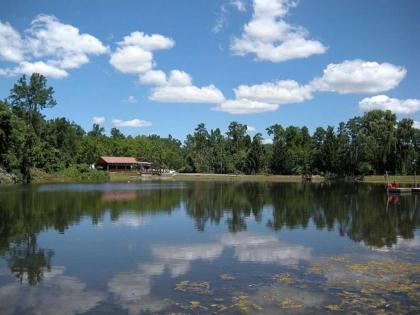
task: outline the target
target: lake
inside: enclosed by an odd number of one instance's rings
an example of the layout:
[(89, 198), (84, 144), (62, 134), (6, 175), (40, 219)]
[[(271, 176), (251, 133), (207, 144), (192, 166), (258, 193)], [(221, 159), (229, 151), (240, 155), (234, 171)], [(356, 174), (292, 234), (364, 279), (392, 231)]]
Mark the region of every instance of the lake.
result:
[(371, 314), (420, 314), (420, 196), (387, 197), (383, 185), (220, 182), (171, 182), (167, 181), (119, 184), (66, 184), (0, 187), (0, 314), (298, 314), (302, 313), (319, 314), (338, 313)]

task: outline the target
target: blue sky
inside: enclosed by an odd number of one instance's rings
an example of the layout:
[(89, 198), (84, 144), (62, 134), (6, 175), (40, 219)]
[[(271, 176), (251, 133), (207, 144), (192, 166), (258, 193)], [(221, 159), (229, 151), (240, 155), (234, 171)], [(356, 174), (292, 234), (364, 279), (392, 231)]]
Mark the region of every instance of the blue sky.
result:
[(0, 97), (4, 98), (19, 75), (36, 71), (45, 74), (56, 91), (57, 107), (45, 112), (48, 117), (65, 116), (90, 130), (94, 117), (107, 129), (117, 125), (125, 134), (169, 134), (182, 139), (203, 121), (209, 129), (218, 127), (225, 130), (229, 122), (235, 120), (249, 125), (265, 135), (265, 128), (275, 123), (286, 125), (308, 126), (312, 132), (318, 126), (334, 125), (373, 108), (392, 109), (400, 118), (409, 117), (420, 122), (420, 1), (361, 0), (343, 1), (244, 0), (112, 1), (87, 0), (55, 1), (2, 0), (0, 7)]

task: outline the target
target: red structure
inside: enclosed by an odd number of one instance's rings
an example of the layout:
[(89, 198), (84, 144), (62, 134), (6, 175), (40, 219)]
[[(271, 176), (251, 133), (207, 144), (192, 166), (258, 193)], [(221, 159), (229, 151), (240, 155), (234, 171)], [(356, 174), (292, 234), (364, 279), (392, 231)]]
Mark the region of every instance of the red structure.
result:
[(141, 161), (133, 157), (118, 157), (100, 156), (95, 163), (95, 168), (104, 170), (110, 172), (117, 172), (138, 171), (144, 173), (152, 173), (152, 163), (144, 161)]

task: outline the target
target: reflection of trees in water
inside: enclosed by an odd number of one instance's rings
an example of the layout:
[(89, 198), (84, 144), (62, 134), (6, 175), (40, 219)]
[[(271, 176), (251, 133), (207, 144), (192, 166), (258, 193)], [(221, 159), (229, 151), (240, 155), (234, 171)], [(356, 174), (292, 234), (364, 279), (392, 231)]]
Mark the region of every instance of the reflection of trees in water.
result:
[[(39, 192), (35, 187), (27, 188), (11, 189), (0, 194), (0, 254), (2, 254), (2, 249), (7, 248), (10, 243), (22, 240), (28, 235), (36, 234), (44, 230), (53, 229), (62, 233), (72, 225), (79, 223), (83, 217), (90, 217), (94, 225), (102, 221), (106, 212), (109, 211), (113, 221), (118, 220), (119, 216), (128, 210), (133, 211), (141, 215), (156, 214), (164, 212), (169, 213), (180, 205), (182, 191), (178, 189), (158, 189), (146, 191), (135, 191), (135, 195), (130, 194), (130, 198), (109, 198), (109, 192), (94, 191), (82, 192), (67, 191)], [(115, 191), (114, 196), (119, 196)]]
[(34, 235), (28, 235), (22, 240), (11, 244), (6, 254), (6, 260), (11, 271), (19, 280), (21, 282), (25, 281), (31, 285), (35, 285), (40, 282), (43, 278), (44, 271), (50, 271), (51, 267), (51, 259), (54, 254), (53, 250), (45, 250), (38, 247), (37, 242), (37, 237)]
[(114, 192), (113, 197), (108, 193), (98, 191), (90, 192), (74, 192), (68, 191), (40, 192), (34, 188), (11, 188), (0, 194), (0, 255), (4, 256), (12, 273), (21, 281), (26, 281), (33, 286), (42, 280), (44, 272), (50, 269), (53, 251), (44, 249), (38, 247), (36, 235), (44, 230), (53, 229), (62, 233), (72, 225), (77, 224), (82, 218), (87, 216), (91, 218), (93, 224), (97, 224), (102, 221), (106, 211), (110, 212), (111, 220), (115, 221), (128, 209), (139, 214), (169, 213), (179, 205), (181, 198), (181, 190), (175, 189), (167, 189), (129, 192), (131, 194)]
[[(72, 225), (77, 223), (84, 217), (90, 217), (94, 225), (102, 221), (106, 212), (110, 212), (111, 220), (115, 221), (128, 210), (140, 215), (150, 215), (170, 212), (184, 202), (187, 214), (193, 218), (197, 229), (203, 231), (207, 224), (225, 224), (231, 232), (247, 230), (247, 221), (252, 220), (262, 222), (262, 208), (273, 209), (270, 217), (264, 224), (275, 230), (305, 228), (312, 223), (319, 229), (332, 230), (336, 228), (342, 236), (346, 236), (356, 241), (362, 241), (371, 246), (390, 246), (396, 243), (398, 237), (413, 238), (415, 228), (420, 225), (419, 207), (415, 196), (403, 197), (396, 203), (387, 205), (387, 200), (382, 186), (343, 184), (312, 184), (254, 183), (192, 182), (185, 184), (185, 189), (164, 188), (123, 191), (65, 191), (41, 192), (34, 187), (24, 188), (6, 188), (0, 195), (0, 255), (14, 257), (15, 264), (11, 259), (9, 265), (18, 270), (23, 263), (33, 261), (40, 265), (48, 266), (50, 257), (48, 251), (37, 248), (36, 237), (37, 233), (51, 228), (62, 233)], [(32, 255), (25, 259), (24, 252)]]
[(330, 230), (337, 228), (341, 236), (346, 236), (355, 241), (364, 241), (367, 245), (376, 247), (391, 246), (396, 243), (398, 237), (413, 238), (415, 228), (420, 225), (419, 207), (416, 202), (416, 196), (401, 198), (397, 204), (387, 204), (387, 199), (382, 186), (346, 184), (311, 184), (241, 183), (218, 183), (200, 182), (194, 184), (187, 192), (186, 197), (187, 213), (196, 220), (196, 227), (203, 231), (207, 222), (219, 224), (224, 216), (229, 230), (233, 232), (246, 230), (246, 218), (254, 217), (256, 221), (261, 221), (262, 208), (269, 205), (272, 209), (272, 216), (267, 222), (267, 226), (275, 230), (305, 228), (312, 222), (319, 230), (325, 229)]
[(202, 182), (196, 182), (190, 186), (185, 195), (185, 201), (188, 214), (196, 220), (196, 229), (203, 231), (207, 222), (219, 224), (224, 216), (230, 231), (234, 232), (246, 230), (246, 223), (245, 218), (249, 217), (253, 217), (257, 222), (261, 222), (261, 210), (264, 205), (266, 188), (264, 184), (246, 183), (224, 183)]

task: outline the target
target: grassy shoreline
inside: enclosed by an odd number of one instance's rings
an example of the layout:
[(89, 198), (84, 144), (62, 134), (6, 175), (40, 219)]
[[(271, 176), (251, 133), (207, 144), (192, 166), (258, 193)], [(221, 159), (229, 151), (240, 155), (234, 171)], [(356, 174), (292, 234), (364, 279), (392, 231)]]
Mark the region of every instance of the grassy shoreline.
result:
[[(272, 182), (302, 182), (302, 175), (267, 175), (263, 174), (253, 175), (248, 175), (220, 174), (177, 174), (172, 177), (176, 180), (202, 180), (215, 181), (219, 180), (226, 181), (254, 181), (265, 182), (263, 181)], [(320, 176), (314, 176), (312, 179), (313, 182), (320, 182), (324, 181), (324, 178)]]
[[(417, 180), (417, 183), (420, 183), (420, 178), (418, 175), (415, 181), (414, 175), (401, 175), (393, 176), (393, 175), (388, 177), (390, 181), (395, 181), (401, 184), (414, 184)], [(363, 180), (364, 183), (377, 183), (386, 184), (387, 182), (385, 175), (373, 175), (369, 176), (365, 176)]]
[[(254, 175), (232, 174), (228, 174), (178, 173), (172, 176), (168, 175), (156, 176), (139, 176), (134, 173), (110, 173), (108, 179), (98, 180), (85, 177), (82, 181), (81, 178), (65, 176), (68, 174), (59, 173), (51, 174), (43, 172), (36, 172), (33, 182), (35, 184), (66, 183), (76, 183), (119, 182), (165, 181), (207, 181), (258, 182), (289, 182), (293, 183), (302, 182), (302, 176), (298, 175), (280, 175), (262, 174)], [(378, 184), (386, 184), (386, 179), (384, 175), (373, 175), (366, 176), (359, 182), (363, 183)], [(392, 181), (394, 180), (401, 184), (415, 184), (415, 179), (413, 175), (405, 176), (391, 176), (388, 178)], [(313, 176), (311, 181), (317, 183), (327, 181), (323, 176)], [(420, 185), (420, 176), (417, 176), (417, 181)]]
[[(215, 174), (193, 173), (178, 173), (173, 176), (155, 176), (133, 177), (133, 173), (110, 173), (110, 182), (144, 181), (151, 180), (162, 180), (203, 181), (236, 181), (279, 182), (302, 182), (302, 175), (282, 175), (260, 174), (256, 175), (230, 174)], [(356, 181), (363, 183), (384, 184), (387, 182), (384, 175), (373, 175), (369, 176), (365, 176), (362, 181)], [(390, 176), (388, 180), (392, 181), (394, 180), (402, 184), (414, 184), (415, 182), (414, 176), (411, 175), (407, 176), (400, 175), (398, 176)], [(314, 175), (311, 181), (317, 183), (327, 181), (324, 177), (318, 175)], [(418, 176), (417, 181), (420, 185), (420, 176)], [(348, 182), (352, 182), (352, 180), (347, 180)]]

